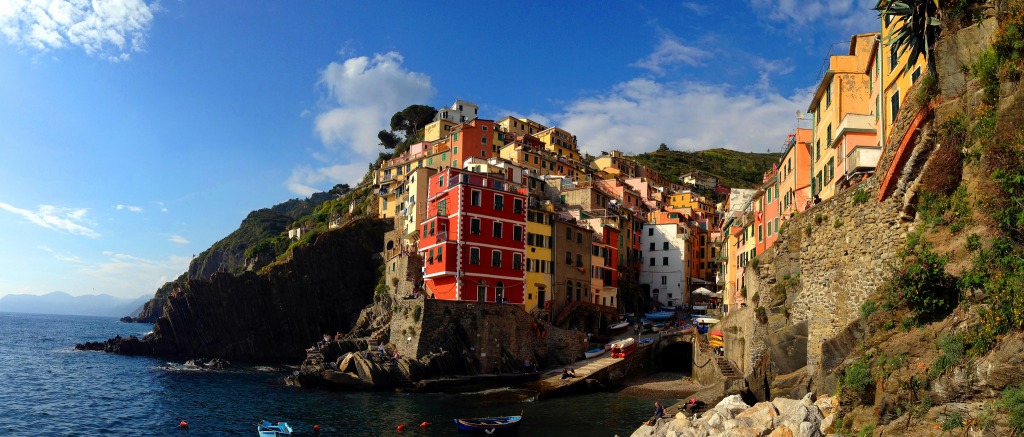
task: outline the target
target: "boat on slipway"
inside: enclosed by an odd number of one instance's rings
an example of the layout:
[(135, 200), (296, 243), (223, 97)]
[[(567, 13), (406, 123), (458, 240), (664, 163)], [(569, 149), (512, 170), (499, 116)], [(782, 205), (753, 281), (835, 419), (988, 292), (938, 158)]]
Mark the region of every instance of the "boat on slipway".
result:
[(658, 312), (645, 313), (645, 318), (649, 320), (658, 321), (668, 320), (669, 319), (676, 314), (675, 311), (656, 311)]
[(630, 355), (635, 351), (636, 347), (636, 340), (631, 337), (626, 339), (616, 342), (612, 344), (611, 353), (612, 358), (623, 358)]
[(603, 347), (599, 347), (601, 348), (596, 348), (586, 351), (584, 355), (588, 359), (596, 357), (605, 353), (606, 351), (607, 350)]

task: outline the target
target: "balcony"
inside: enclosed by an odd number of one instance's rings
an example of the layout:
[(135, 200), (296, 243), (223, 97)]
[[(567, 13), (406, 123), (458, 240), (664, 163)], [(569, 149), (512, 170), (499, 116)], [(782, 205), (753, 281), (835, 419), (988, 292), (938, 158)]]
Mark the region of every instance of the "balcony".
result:
[(877, 133), (875, 119), (873, 115), (849, 113), (845, 115), (836, 129), (832, 142), (831, 147), (835, 147), (843, 136), (850, 133)]
[(873, 147), (859, 146), (850, 151), (846, 157), (846, 163), (845, 170), (848, 177), (854, 173), (872, 170), (876, 167), (881, 156), (881, 148), (877, 147)]

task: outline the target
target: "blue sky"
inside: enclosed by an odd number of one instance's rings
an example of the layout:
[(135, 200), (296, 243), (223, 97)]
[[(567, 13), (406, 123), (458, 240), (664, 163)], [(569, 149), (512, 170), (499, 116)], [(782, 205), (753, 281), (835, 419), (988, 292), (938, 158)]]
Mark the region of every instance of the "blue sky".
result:
[(378, 150), (376, 135), (394, 112), (416, 102), (440, 107), (460, 98), (481, 104), (481, 117), (527, 116), (574, 132), (587, 153), (616, 149), (640, 153), (664, 143), (682, 151), (722, 147), (748, 151), (776, 151), (796, 122), (795, 112), (805, 109), (828, 53), (846, 52), (850, 35), (878, 30), (870, 1), (753, 0), (741, 2), (405, 2), (129, 0), (6, 0), (0, 3), (0, 254), (0, 294), (65, 291), (75, 295), (101, 293), (137, 298), (185, 271), (190, 258), (234, 230), (249, 211), (360, 179)]

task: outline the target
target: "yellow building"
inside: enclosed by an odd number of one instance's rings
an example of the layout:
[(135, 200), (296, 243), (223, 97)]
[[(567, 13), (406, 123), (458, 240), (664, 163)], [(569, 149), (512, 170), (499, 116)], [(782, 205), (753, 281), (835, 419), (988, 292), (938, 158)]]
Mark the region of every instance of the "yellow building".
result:
[[(887, 139), (893, 123), (898, 115), (899, 109), (908, 96), (908, 90), (915, 83), (927, 72), (927, 63), (924, 56), (919, 56), (915, 64), (908, 66), (910, 50), (905, 50), (903, 54), (899, 55), (890, 44), (893, 35), (902, 25), (899, 20), (881, 18), (881, 44), (877, 71), (881, 80), (882, 92), (875, 104), (880, 109), (881, 127), (881, 138)], [(885, 6), (885, 0), (878, 1), (877, 7)]]
[(527, 231), (525, 276), (526, 292), (524, 302), (524, 310), (531, 314), (536, 309), (539, 313), (550, 309), (550, 304), (546, 308), (543, 302), (550, 302), (554, 298), (552, 285), (554, 280), (554, 260), (552, 256), (553, 239), (552, 234), (554, 215), (553, 211), (538, 207), (530, 207), (527, 211)]
[(579, 161), (580, 157), (576, 141), (576, 137), (570, 133), (558, 127), (551, 127), (535, 134), (540, 141), (546, 145), (546, 149), (560, 157), (564, 157), (570, 160)]
[(511, 116), (507, 116), (496, 123), (504, 132), (519, 135), (528, 135), (535, 136), (548, 128), (544, 125), (527, 118), (516, 118)]
[(419, 168), (426, 168), (437, 169), (445, 165), (453, 155), (444, 143), (438, 143), (422, 142), (411, 145), (407, 152), (390, 160), (383, 161), (376, 170), (374, 176), (374, 184), (378, 197), (378, 216), (382, 218), (393, 218), (402, 212), (408, 205), (404, 205), (409, 189), (405, 184), (407, 175)]
[(436, 141), (448, 137), (454, 127), (459, 124), (446, 119), (439, 119), (427, 124), (424, 128), (424, 134), (423, 141)]
[(835, 195), (836, 166), (837, 157), (833, 147), (841, 123), (848, 114), (870, 115), (872, 108), (869, 71), (874, 41), (878, 36), (877, 32), (851, 36), (849, 55), (830, 55), (829, 66), (819, 84), (807, 112), (814, 114), (813, 144), (811, 152), (811, 180), (812, 196), (818, 196), (823, 200)]
[(704, 213), (707, 218), (715, 213), (715, 205), (704, 197), (689, 190), (684, 190), (678, 193), (670, 195), (669, 199), (669, 203), (672, 208), (679, 209), (690, 208), (692, 211)]

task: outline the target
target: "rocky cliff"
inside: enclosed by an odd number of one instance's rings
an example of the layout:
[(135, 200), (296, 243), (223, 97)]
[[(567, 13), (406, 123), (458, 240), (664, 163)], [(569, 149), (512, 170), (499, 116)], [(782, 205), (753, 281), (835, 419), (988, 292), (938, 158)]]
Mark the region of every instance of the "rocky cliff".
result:
[(366, 218), (351, 223), (347, 226), (319, 234), (311, 244), (293, 246), (291, 257), (258, 273), (247, 271), (237, 275), (225, 272), (215, 273), (208, 279), (189, 279), (177, 283), (169, 293), (163, 315), (156, 320), (153, 333), (142, 339), (123, 339), (107, 346), (112, 352), (173, 357), (214, 357), (238, 360), (281, 362), (296, 362), (305, 358), (304, 350), (322, 337), (324, 333), (346, 332), (353, 327), (360, 311), (372, 302), (380, 260), (378, 254), (383, 248), (383, 236), (392, 222)]

